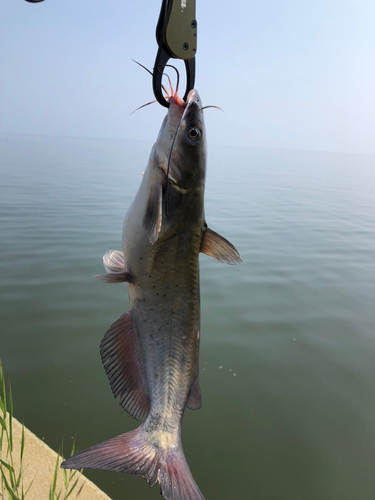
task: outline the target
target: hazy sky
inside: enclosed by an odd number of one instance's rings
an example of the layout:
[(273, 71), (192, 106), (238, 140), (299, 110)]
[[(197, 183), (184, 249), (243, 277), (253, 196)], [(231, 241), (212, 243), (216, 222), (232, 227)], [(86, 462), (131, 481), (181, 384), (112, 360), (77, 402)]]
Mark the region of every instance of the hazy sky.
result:
[[(196, 86), (205, 105), (212, 104), (223, 107), (225, 114), (213, 109), (205, 111), (209, 143), (261, 147), (375, 153), (375, 0), (272, 0), (252, 1), (196, 0), (198, 27), (197, 75)], [(0, 0), (0, 132), (89, 137), (155, 140), (166, 110), (156, 103), (129, 116), (133, 109), (153, 99), (151, 76), (132, 62), (132, 57), (152, 69), (157, 49), (154, 35), (162, 0), (48, 0), (34, 5), (22, 0)]]

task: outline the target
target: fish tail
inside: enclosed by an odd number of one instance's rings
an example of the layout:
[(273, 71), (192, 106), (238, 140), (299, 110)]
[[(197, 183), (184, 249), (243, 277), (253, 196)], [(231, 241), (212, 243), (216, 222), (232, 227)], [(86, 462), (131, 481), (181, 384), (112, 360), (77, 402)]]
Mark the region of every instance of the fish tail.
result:
[(159, 481), (161, 494), (168, 500), (205, 500), (193, 478), (183, 452), (181, 443), (173, 448), (165, 448), (155, 443), (154, 439), (150, 440), (142, 425), (137, 429), (121, 435), (82, 451), (69, 458), (61, 464), (61, 468), (72, 469), (80, 469), (85, 468), (130, 473), (145, 478), (151, 486)]

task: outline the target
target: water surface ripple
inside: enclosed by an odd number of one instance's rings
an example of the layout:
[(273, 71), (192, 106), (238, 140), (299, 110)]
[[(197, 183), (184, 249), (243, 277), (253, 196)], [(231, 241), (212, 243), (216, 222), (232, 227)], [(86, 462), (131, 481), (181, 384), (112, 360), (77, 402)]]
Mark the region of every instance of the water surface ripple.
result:
[[(244, 263), (237, 267), (223, 266), (201, 255), (202, 344), (201, 359), (202, 410), (186, 412), (183, 427), (183, 445), (194, 476), (207, 500), (373, 500), (375, 496), (375, 330), (375, 156), (219, 147), (210, 146), (205, 209), (209, 226), (229, 239), (239, 249)], [(58, 449), (64, 436), (66, 455), (73, 435), (80, 450), (138, 426), (113, 399), (100, 359), (98, 346), (107, 328), (128, 308), (127, 285), (104, 285), (91, 276), (103, 272), (101, 258), (108, 249), (120, 249), (123, 217), (139, 185), (151, 145), (147, 143), (0, 135), (1, 326), (0, 353), (6, 374), (12, 381), (16, 416), (54, 448)], [(88, 475), (115, 500), (160, 498), (157, 487), (150, 490), (144, 480), (123, 474), (89, 471)]]

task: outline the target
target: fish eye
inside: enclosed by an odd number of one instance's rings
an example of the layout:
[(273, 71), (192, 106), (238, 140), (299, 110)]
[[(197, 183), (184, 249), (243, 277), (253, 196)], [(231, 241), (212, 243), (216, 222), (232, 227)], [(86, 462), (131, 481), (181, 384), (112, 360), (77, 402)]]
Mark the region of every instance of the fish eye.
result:
[(189, 129), (188, 134), (189, 139), (193, 141), (196, 141), (200, 139), (202, 134), (201, 135), (201, 131), (198, 128), (193, 126)]

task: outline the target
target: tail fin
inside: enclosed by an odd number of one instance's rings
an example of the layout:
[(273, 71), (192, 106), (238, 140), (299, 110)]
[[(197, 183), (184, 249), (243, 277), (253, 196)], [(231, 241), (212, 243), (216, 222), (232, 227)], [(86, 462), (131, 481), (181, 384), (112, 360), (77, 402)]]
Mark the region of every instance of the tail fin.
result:
[(119, 436), (80, 452), (63, 462), (60, 467), (70, 469), (79, 469), (83, 468), (107, 470), (117, 472), (125, 472), (144, 477), (152, 487), (158, 481), (160, 485), (161, 494), (168, 500), (205, 500), (193, 478), (183, 452), (181, 443), (172, 449), (165, 449), (145, 439), (144, 432), (141, 425), (138, 429)]

